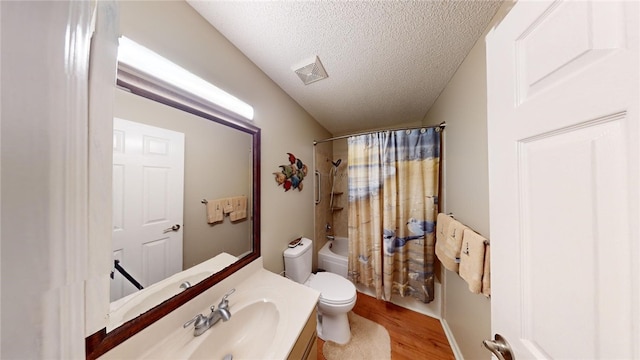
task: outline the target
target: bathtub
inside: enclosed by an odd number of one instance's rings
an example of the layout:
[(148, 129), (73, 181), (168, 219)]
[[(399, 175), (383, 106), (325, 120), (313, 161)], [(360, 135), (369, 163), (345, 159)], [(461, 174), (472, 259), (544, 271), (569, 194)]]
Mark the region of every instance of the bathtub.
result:
[(335, 237), (335, 240), (330, 240), (322, 247), (318, 253), (318, 268), (333, 273), (340, 275), (347, 278), (348, 264), (348, 238), (342, 237)]

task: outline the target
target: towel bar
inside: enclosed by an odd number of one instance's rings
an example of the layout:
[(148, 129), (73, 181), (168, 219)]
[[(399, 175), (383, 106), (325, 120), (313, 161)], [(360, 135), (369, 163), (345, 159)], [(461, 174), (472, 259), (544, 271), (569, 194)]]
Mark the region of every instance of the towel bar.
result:
[[(446, 215), (451, 217), (451, 218), (455, 219), (455, 218), (452, 212), (447, 213)], [(484, 241), (484, 243), (486, 246), (490, 246), (490, 242), (488, 239)], [(479, 234), (480, 234), (480, 233), (471, 228), (467, 226), (469, 228), (475, 232)]]

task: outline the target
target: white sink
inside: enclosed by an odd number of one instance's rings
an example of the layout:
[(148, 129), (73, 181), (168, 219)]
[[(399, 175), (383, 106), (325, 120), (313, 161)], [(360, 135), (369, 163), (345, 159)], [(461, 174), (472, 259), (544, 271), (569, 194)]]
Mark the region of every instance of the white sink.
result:
[[(193, 325), (183, 328), (182, 326), (141, 357), (145, 359), (217, 359), (222, 360), (227, 355), (232, 355), (234, 359), (269, 359), (274, 358), (275, 352), (283, 339), (283, 332), (287, 327), (283, 320), (287, 318), (281, 302), (288, 299), (271, 288), (259, 286), (246, 289), (236, 290), (228, 299), (231, 318), (225, 322), (221, 320), (199, 336), (194, 336), (194, 329)], [(208, 308), (200, 312), (207, 317), (210, 312)], [(217, 305), (220, 299), (215, 299)]]
[(234, 359), (251, 359), (264, 358), (274, 341), (280, 316), (279, 312), (275, 304), (269, 301), (260, 301), (248, 305), (241, 309), (235, 309), (231, 306), (232, 318), (226, 322), (220, 321), (201, 336), (203, 340), (189, 358), (194, 359), (222, 359), (227, 355), (232, 355)]
[[(319, 297), (319, 292), (263, 269), (261, 257), (187, 303), (102, 356), (100, 360), (145, 359), (159, 360), (163, 359), (180, 360), (216, 359), (221, 360), (230, 355), (235, 359), (286, 359), (314, 309)], [(193, 324), (184, 329), (182, 325), (198, 314), (209, 315), (211, 305), (218, 305), (223, 296), (233, 288), (237, 289), (228, 298), (231, 318), (225, 322), (221, 320), (199, 336), (194, 336)]]

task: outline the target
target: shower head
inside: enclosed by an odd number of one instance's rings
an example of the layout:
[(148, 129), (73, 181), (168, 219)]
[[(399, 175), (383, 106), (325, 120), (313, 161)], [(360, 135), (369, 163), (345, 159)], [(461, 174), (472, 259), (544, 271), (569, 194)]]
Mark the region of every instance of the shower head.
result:
[(336, 168), (341, 164), (342, 159), (338, 159), (338, 160), (334, 162), (332, 161), (333, 166)]

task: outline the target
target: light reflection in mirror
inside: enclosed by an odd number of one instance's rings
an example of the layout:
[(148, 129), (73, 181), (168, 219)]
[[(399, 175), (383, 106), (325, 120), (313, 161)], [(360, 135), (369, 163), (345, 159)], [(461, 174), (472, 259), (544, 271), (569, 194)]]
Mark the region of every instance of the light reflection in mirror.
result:
[(181, 67), (143, 46), (124, 36), (120, 38), (118, 53), (118, 61), (120, 65), (125, 65), (155, 78), (161, 79), (175, 87), (179, 88), (219, 106), (224, 109), (241, 116), (248, 120), (253, 120), (254, 112), (253, 107), (239, 99)]

